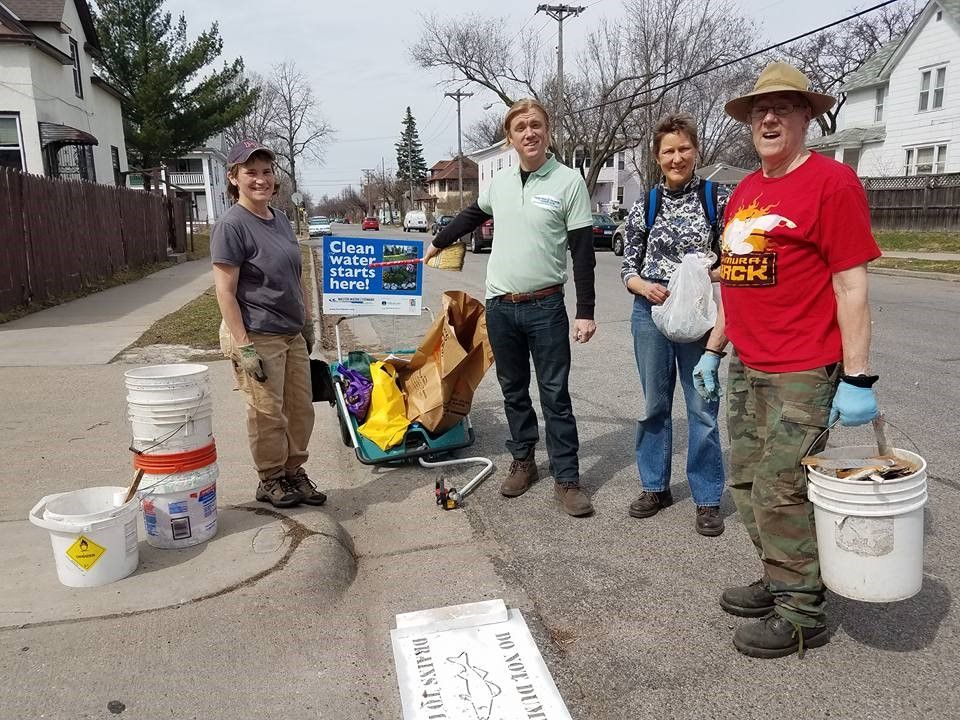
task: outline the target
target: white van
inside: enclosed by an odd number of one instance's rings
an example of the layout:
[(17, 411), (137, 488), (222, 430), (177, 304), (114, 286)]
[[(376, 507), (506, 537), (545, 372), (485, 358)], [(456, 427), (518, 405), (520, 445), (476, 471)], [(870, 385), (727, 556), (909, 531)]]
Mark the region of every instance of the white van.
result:
[(406, 213), (403, 222), (403, 232), (415, 230), (426, 233), (428, 229), (428, 223), (426, 213), (421, 210), (411, 210)]

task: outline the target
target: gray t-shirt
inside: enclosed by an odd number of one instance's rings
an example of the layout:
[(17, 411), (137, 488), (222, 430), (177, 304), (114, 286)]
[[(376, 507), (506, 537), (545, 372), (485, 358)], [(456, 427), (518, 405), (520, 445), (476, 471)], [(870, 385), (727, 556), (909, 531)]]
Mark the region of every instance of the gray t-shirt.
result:
[(293, 334), (301, 331), (305, 319), (301, 281), (301, 257), (299, 244), (284, 213), (272, 207), (273, 220), (261, 219), (239, 204), (235, 204), (225, 212), (214, 226), (211, 234), (210, 251), (212, 262), (236, 266), (240, 269), (236, 295), (245, 327), (249, 331), (268, 334)]

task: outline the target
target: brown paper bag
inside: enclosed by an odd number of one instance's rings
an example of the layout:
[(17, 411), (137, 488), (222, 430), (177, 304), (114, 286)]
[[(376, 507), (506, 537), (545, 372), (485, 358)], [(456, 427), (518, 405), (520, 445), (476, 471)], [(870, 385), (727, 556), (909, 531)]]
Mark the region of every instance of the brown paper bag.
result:
[(420, 422), (430, 433), (442, 433), (459, 423), (470, 411), (473, 395), (487, 369), (493, 364), (493, 354), (487, 335), (484, 304), (461, 291), (446, 291), (443, 296), (443, 312), (437, 317), (408, 365), (400, 369), (400, 381), (406, 395), (407, 417), (411, 422)]

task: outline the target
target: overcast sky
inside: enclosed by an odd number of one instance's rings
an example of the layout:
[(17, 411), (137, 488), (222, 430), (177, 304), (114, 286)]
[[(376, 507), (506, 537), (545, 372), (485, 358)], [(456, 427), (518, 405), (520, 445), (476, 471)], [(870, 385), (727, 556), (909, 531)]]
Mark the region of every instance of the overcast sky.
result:
[[(336, 130), (336, 138), (327, 148), (325, 165), (306, 164), (301, 184), (317, 199), (351, 184), (358, 185), (364, 168), (395, 165), (394, 144), (398, 138), (405, 109), (409, 105), (416, 120), (428, 166), (457, 152), (456, 102), (444, 96), (443, 73), (422, 71), (409, 60), (409, 48), (420, 38), (420, 15), (435, 12), (444, 17), (463, 16), (481, 9), (489, 15), (509, 18), (512, 27), (542, 34), (545, 48), (556, 44), (557, 23), (542, 13), (536, 15), (537, 0), (485, 0), (479, 3), (462, 0), (407, 0), (270, 0), (264, 3), (247, 0), (167, 0), (167, 7), (175, 16), (184, 12), (191, 38), (217, 21), (224, 43), (223, 58), (243, 57), (247, 69), (266, 75), (274, 63), (292, 59), (309, 77), (325, 118)], [(773, 44), (848, 15), (855, 0), (731, 0), (760, 25), (763, 40)], [(589, 9), (564, 23), (564, 56), (569, 61), (601, 18), (613, 20), (623, 15), (621, 0), (580, 0)], [(464, 129), (485, 113), (481, 107), (495, 98), (478, 94), (462, 102)]]

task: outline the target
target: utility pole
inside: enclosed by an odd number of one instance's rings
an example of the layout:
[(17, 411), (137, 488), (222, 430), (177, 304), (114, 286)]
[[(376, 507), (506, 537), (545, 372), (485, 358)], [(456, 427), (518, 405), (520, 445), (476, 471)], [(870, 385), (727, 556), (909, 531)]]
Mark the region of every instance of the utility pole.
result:
[(587, 8), (583, 6), (553, 5), (542, 4), (537, 7), (537, 13), (543, 11), (551, 18), (558, 21), (558, 35), (557, 76), (558, 94), (557, 111), (559, 115), (562, 111), (564, 81), (563, 66), (563, 22), (565, 18), (577, 16)]
[(375, 171), (375, 169), (363, 169), (361, 170), (364, 174), (365, 178), (364, 194), (367, 201), (367, 215), (368, 217), (372, 216), (372, 204), (370, 192), (371, 184), (370, 180), (371, 176)]
[(473, 96), (473, 93), (465, 93), (458, 89), (455, 93), (446, 93), (444, 95), (455, 99), (457, 103), (457, 118), (458, 140), (458, 171), (459, 193), (459, 202), (460, 210), (463, 211), (463, 165), (462, 161), (463, 157), (462, 148), (461, 121), (461, 102), (463, 98)]

